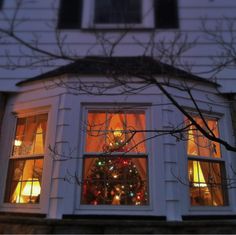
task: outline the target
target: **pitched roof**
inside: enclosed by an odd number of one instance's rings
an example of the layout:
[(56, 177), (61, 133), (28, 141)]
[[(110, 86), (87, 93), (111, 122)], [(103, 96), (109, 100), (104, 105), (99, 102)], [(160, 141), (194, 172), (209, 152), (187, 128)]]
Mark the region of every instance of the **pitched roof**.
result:
[(150, 57), (145, 56), (133, 57), (98, 57), (86, 57), (79, 59), (74, 62), (37, 76), (22, 81), (16, 84), (18, 85), (22, 85), (29, 82), (38, 81), (66, 74), (94, 75), (129, 75), (133, 76), (138, 75), (165, 75), (177, 77), (181, 77), (183, 79), (191, 79), (196, 81), (201, 82), (217, 85), (217, 84), (208, 80), (192, 74), (164, 63), (158, 61)]

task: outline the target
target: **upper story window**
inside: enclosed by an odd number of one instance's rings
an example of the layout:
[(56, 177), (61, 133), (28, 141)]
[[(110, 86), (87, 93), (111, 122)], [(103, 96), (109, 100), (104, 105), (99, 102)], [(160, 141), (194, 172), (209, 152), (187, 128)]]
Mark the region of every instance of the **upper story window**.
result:
[(141, 0), (118, 0), (120, 1), (114, 0), (98, 0), (100, 1), (95, 1), (94, 14), (94, 23), (97, 24), (127, 24), (131, 23), (140, 24), (142, 21), (142, 11)]
[(83, 183), (81, 199), (81, 204), (86, 205), (118, 205), (141, 206), (149, 204), (148, 179), (147, 165), (148, 161), (144, 132), (138, 132), (134, 134), (133, 130), (145, 130), (146, 124), (145, 115), (145, 111), (130, 111), (116, 112), (93, 110), (87, 112), (87, 127), (83, 158)]
[(158, 28), (163, 29), (174, 28), (178, 28), (178, 11), (177, 0), (85, 0), (69, 0), (71, 1), (61, 0), (58, 25), (58, 28), (63, 29), (93, 28), (131, 28)]
[(0, 11), (2, 9), (3, 5), (3, 0), (0, 0)]
[[(198, 130), (192, 125), (188, 131), (187, 151), (188, 157), (188, 174), (190, 185), (190, 200), (192, 206), (225, 206), (228, 204), (227, 193), (227, 189), (225, 184), (226, 180), (225, 171), (225, 164), (223, 159), (222, 159), (220, 147), (219, 143), (213, 142), (208, 139)], [(205, 123), (200, 117), (196, 116), (194, 118), (197, 123), (202, 127), (207, 130), (212, 131), (216, 137), (219, 137), (218, 121), (213, 118), (209, 118), (205, 117)], [(187, 125), (191, 122), (187, 121)]]
[(12, 153), (10, 157), (7, 180), (5, 194), (5, 202), (12, 203), (39, 203), (41, 191), (41, 183), (43, 167), (43, 160), (44, 156), (45, 142), (47, 122), (47, 114), (40, 114), (33, 116), (21, 117), (17, 119), (16, 129), (14, 137), (12, 149)]

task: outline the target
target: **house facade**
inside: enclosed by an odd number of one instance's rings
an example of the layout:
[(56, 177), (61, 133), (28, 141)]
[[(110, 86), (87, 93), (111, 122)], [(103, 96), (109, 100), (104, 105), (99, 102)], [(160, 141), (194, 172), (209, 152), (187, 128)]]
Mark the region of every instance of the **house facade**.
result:
[[(236, 211), (235, 171), (236, 167), (235, 142), (235, 96), (234, 75), (231, 69), (226, 68), (215, 75), (211, 58), (220, 52), (219, 45), (206, 39), (200, 25), (215, 27), (216, 19), (224, 18), (226, 24), (229, 20), (223, 17), (232, 17), (236, 6), (235, 1), (189, 1), (133, 0), (127, 1), (116, 0), (56, 1), (40, 1), (24, 2), (17, 7), (13, 1), (1, 1), (1, 19), (2, 29), (9, 29), (6, 20), (16, 18), (12, 25), (13, 31), (0, 47), (2, 56), (0, 110), (1, 135), (0, 164), (0, 214), (7, 215), (30, 216), (43, 217), (45, 221), (94, 216), (117, 218), (128, 216), (128, 218), (145, 217), (169, 222), (178, 221), (183, 224), (188, 220), (203, 218), (234, 218)], [(4, 232), (8, 221), (0, 221)], [(186, 52), (177, 57), (176, 49)], [(235, 228), (235, 224), (229, 224), (225, 231), (230, 228)], [(207, 232), (207, 225), (201, 225)]]

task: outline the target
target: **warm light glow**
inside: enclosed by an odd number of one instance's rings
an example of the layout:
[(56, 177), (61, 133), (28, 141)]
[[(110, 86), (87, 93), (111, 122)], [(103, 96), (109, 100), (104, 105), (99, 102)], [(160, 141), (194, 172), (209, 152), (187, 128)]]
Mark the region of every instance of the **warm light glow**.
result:
[[(28, 196), (29, 197), (35, 197), (39, 196), (41, 191), (41, 187), (39, 181), (35, 178), (33, 179), (33, 183), (31, 178), (29, 178), (27, 182), (18, 182), (17, 186), (13, 195), (12, 202), (21, 203), (27, 203), (29, 200)], [(23, 187), (23, 191), (22, 189)]]
[[(199, 162), (197, 161), (193, 161), (193, 183), (194, 181), (193, 185), (196, 187), (207, 187), (207, 184), (204, 182), (206, 182), (204, 176)], [(198, 182), (200, 183), (195, 183)]]
[(190, 128), (188, 131), (188, 139), (189, 137), (188, 142), (188, 147), (187, 149), (188, 155), (198, 155), (198, 149), (196, 144), (194, 140), (194, 134), (192, 129)]
[(121, 137), (122, 135), (123, 130), (120, 128), (116, 128), (114, 132), (113, 133), (114, 136), (117, 137)]
[(115, 174), (114, 173), (113, 178), (117, 178), (119, 176)]
[(22, 182), (20, 182), (18, 183), (12, 198), (12, 202), (20, 203), (24, 203), (25, 202), (21, 196), (20, 195), (20, 191), (22, 186)]
[(115, 195), (112, 202), (112, 205), (120, 205), (120, 196), (119, 195)]
[(16, 147), (20, 147), (22, 145), (22, 141), (20, 140), (16, 140), (15, 139), (14, 144)]
[[(144, 112), (136, 111), (120, 113), (112, 112), (114, 113), (103, 111), (100, 112), (96, 111), (89, 111), (87, 118), (88, 128), (86, 136), (85, 152), (103, 152), (122, 151), (130, 149), (131, 152), (142, 153), (146, 152), (145, 141), (145, 132), (138, 132), (134, 135), (127, 130), (141, 130), (146, 128), (145, 114)], [(132, 136), (132, 139), (128, 138)], [(140, 143), (137, 145), (135, 144)]]
[(40, 195), (41, 189), (39, 181), (37, 179), (33, 179), (33, 181), (32, 183), (32, 179), (27, 179), (30, 181), (27, 181), (24, 188), (23, 187), (22, 195), (25, 196), (31, 196), (38, 197), (36, 196)]
[(34, 153), (43, 153), (44, 151), (43, 136), (43, 130), (41, 124), (37, 127), (35, 139)]

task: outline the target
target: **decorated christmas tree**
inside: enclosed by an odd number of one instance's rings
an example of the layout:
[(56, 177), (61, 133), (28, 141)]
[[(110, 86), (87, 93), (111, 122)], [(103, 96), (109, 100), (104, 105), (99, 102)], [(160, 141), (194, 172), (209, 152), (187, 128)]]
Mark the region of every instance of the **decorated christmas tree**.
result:
[(103, 205), (146, 205), (147, 203), (146, 182), (142, 180), (141, 176), (137, 167), (132, 158), (111, 156), (103, 156), (105, 157), (100, 157), (95, 160), (86, 179), (84, 179), (83, 190), (83, 198), (84, 204)]

